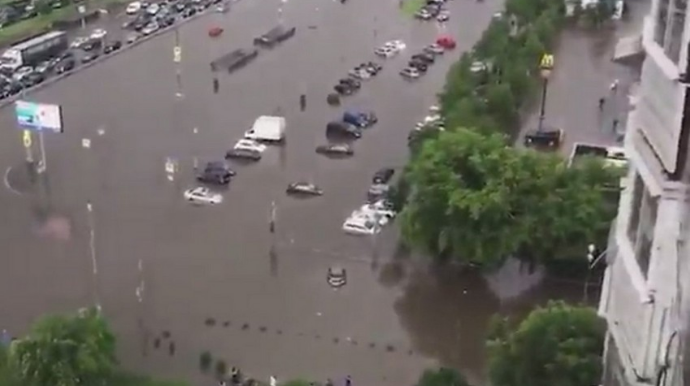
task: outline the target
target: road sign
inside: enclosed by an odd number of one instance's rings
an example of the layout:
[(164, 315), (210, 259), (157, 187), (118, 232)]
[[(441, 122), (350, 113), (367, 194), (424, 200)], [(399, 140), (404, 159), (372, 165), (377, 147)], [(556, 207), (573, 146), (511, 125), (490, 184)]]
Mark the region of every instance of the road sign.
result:
[(174, 56), (173, 59), (175, 63), (180, 63), (181, 61), (182, 51), (180, 46), (175, 46), (173, 52)]
[(23, 143), (25, 148), (30, 148), (32, 145), (31, 131), (29, 130), (24, 130), (23, 133)]
[(549, 70), (553, 69), (554, 65), (554, 56), (551, 54), (544, 54), (541, 59), (540, 64), (540, 68), (543, 69)]
[(83, 138), (82, 141), (82, 147), (86, 149), (89, 149), (91, 147), (91, 143), (90, 139), (86, 138)]

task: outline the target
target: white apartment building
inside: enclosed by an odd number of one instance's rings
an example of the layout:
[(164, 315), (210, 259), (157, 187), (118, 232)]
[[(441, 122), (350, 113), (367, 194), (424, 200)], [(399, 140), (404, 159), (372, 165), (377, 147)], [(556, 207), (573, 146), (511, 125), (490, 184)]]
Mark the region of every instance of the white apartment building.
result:
[[(688, 193), (690, 169), (688, 158), (690, 127), (690, 104), (685, 99), (690, 30), (686, 16), (687, 0), (653, 0), (650, 13), (645, 19), (641, 40), (645, 55), (640, 78), (626, 130), (625, 148), (630, 160), (629, 174), (624, 179), (618, 214), (611, 235), (606, 257), (607, 266), (598, 313), (607, 321), (608, 329), (605, 351), (604, 385), (665, 385), (683, 386), (688, 377), (684, 359), (686, 349), (690, 353), (687, 328), (690, 323), (690, 212)], [(688, 116), (684, 121), (684, 110)]]

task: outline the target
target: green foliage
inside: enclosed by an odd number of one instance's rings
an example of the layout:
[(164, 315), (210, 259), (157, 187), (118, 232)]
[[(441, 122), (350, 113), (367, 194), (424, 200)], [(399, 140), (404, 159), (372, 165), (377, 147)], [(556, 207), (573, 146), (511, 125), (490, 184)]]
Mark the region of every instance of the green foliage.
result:
[[(556, 156), (507, 146), (504, 137), (498, 134), (486, 135), (467, 129), (459, 129), (438, 134), (437, 138), (426, 141), (409, 163), (405, 178), (410, 190), (401, 218), (402, 233), (409, 243), (440, 257), (449, 257), (461, 262), (475, 264), (490, 268), (498, 266), (510, 255), (537, 262), (544, 262), (559, 257), (572, 257), (581, 259), (582, 251), (603, 231), (607, 229), (616, 209), (606, 202), (607, 186), (613, 185), (618, 175), (616, 170), (605, 168), (598, 162), (585, 162), (569, 168)], [(569, 255), (568, 248), (572, 248), (573, 254)]]
[(493, 386), (554, 386), (571, 386), (594, 385), (599, 383), (602, 369), (602, 356), (605, 327), (593, 309), (587, 307), (571, 306), (561, 302), (551, 302), (545, 307), (534, 310), (515, 330), (505, 321), (494, 321), (491, 335), (487, 343), (489, 351), (489, 376)]
[(188, 386), (186, 382), (163, 380), (158, 380), (143, 376), (141, 376), (125, 373), (118, 373), (107, 381), (106, 386)]
[(102, 316), (94, 309), (89, 309), (74, 316), (48, 316), (38, 321), (33, 327), (27, 337), (19, 340), (12, 345), (11, 358), (18, 372), (19, 378), (27, 385), (43, 385), (74, 386), (85, 383), (94, 384), (111, 376), (116, 365), (115, 354), (115, 339)]
[(210, 368), (212, 364), (213, 360), (213, 358), (210, 352), (209, 351), (205, 351), (201, 353), (199, 360), (199, 365), (202, 372), (206, 372), (211, 369)]
[(455, 370), (446, 368), (441, 368), (433, 370), (425, 370), (415, 386), (469, 386), (469, 384), (461, 374)]
[(281, 384), (281, 386), (310, 386), (313, 384), (312, 383), (306, 380), (302, 379), (293, 379), (295, 380), (290, 380), (286, 382)]

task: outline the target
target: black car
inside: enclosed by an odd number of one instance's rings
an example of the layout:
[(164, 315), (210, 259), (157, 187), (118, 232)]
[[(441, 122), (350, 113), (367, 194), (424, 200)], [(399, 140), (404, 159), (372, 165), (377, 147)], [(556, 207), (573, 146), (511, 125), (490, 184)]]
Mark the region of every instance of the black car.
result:
[(371, 73), (372, 75), (376, 75), (384, 68), (379, 64), (371, 61), (364, 64), (370, 74)]
[(211, 70), (215, 72), (225, 68), (228, 72), (232, 72), (246, 65), (255, 59), (258, 55), (258, 50), (254, 49), (237, 49), (211, 62)]
[(187, 8), (182, 12), (182, 16), (185, 18), (188, 18), (194, 16), (197, 12), (197, 10), (193, 7), (189, 7), (191, 8)]
[(387, 184), (393, 176), (395, 174), (395, 170), (391, 168), (383, 168), (374, 173), (372, 180), (373, 184)]
[(332, 121), (327, 124), (326, 131), (326, 136), (345, 137), (353, 138), (357, 139), (362, 137), (362, 131), (361, 129), (347, 123), (340, 121)]
[(417, 69), (419, 72), (424, 73), (428, 70), (428, 64), (418, 60), (411, 60), (407, 65), (411, 68)]
[(295, 27), (288, 28), (281, 26), (277, 26), (266, 33), (254, 39), (254, 45), (264, 46), (267, 47), (271, 47), (284, 41), (290, 38), (295, 35), (296, 31)]
[(102, 40), (100, 39), (91, 39), (79, 47), (86, 52), (93, 51), (100, 49), (102, 46)]
[(13, 81), (11, 81), (3, 87), (2, 92), (2, 93), (5, 97), (12, 96), (18, 94), (22, 91), (24, 87), (22, 83)]
[(358, 80), (350, 78), (344, 78), (340, 79), (338, 84), (334, 86), (334, 90), (339, 94), (344, 95), (350, 95), (356, 92), (361, 88), (361, 84)]
[(532, 130), (525, 135), (524, 144), (527, 147), (535, 147), (555, 149), (561, 145), (563, 139), (564, 133), (562, 129), (552, 128), (545, 128), (541, 130)]
[(224, 185), (230, 183), (231, 177), (235, 175), (235, 172), (228, 168), (228, 166), (223, 162), (208, 162), (202, 172), (198, 174), (196, 178), (199, 182), (217, 184)]
[(166, 28), (173, 25), (174, 24), (176, 19), (175, 18), (173, 15), (170, 15), (163, 18), (159, 21), (159, 24), (161, 28)]
[(25, 89), (26, 88), (31, 87), (41, 83), (46, 79), (44, 74), (37, 72), (34, 71), (25, 76), (21, 81)]
[(432, 64), (435, 62), (435, 58), (433, 54), (423, 53), (419, 53), (421, 54), (416, 54), (411, 57), (411, 60), (415, 61), (419, 61), (428, 64)]
[(59, 62), (58, 63), (56, 67), (56, 72), (57, 74), (61, 74), (73, 70), (76, 64), (75, 60), (72, 58), (68, 58), (70, 59), (64, 59)]
[(87, 64), (85, 63), (89, 63), (95, 60), (99, 57), (99, 53), (95, 52), (87, 54), (83, 57), (82, 58), (82, 63)]
[(327, 155), (340, 156), (350, 156), (354, 155), (354, 151), (350, 145), (344, 144), (328, 144), (326, 145), (320, 145), (316, 147), (316, 153)]
[(262, 154), (260, 152), (247, 149), (243, 149), (232, 149), (227, 151), (225, 157), (227, 159), (240, 159), (252, 161), (258, 161), (262, 158)]
[(114, 41), (109, 43), (104, 47), (104, 53), (106, 54), (119, 50), (122, 46), (122, 45), (121, 41), (117, 40)]

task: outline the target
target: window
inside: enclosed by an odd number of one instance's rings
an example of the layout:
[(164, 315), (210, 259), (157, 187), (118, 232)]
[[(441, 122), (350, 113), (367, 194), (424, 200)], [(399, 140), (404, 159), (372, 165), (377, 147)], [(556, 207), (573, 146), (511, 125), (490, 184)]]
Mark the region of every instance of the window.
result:
[(654, 32), (654, 41), (661, 46), (665, 53), (671, 61), (678, 64), (682, 43), (687, 5), (687, 0), (659, 0), (655, 19)]
[(631, 203), (631, 213), (628, 225), (627, 233), (642, 275), (646, 278), (649, 270), (657, 216), (658, 204), (658, 198), (651, 196), (650, 192), (645, 186), (643, 181), (639, 174), (637, 174), (633, 188), (633, 195)]
[(668, 18), (668, 14), (669, 4), (670, 0), (659, 0), (657, 12), (655, 20), (654, 40), (662, 47), (665, 47), (666, 37), (666, 30)]

